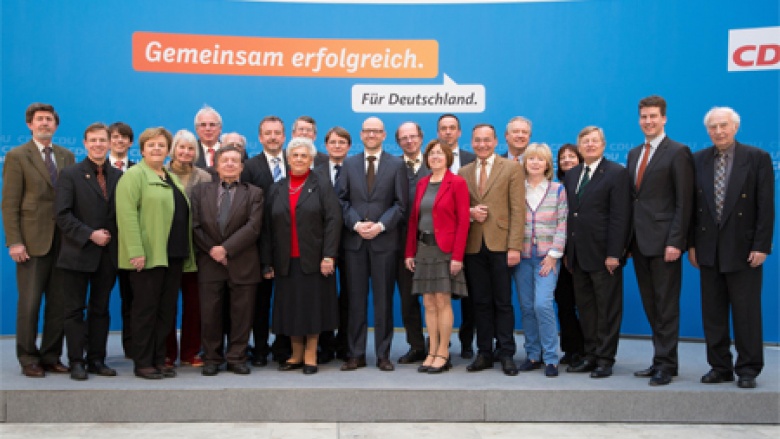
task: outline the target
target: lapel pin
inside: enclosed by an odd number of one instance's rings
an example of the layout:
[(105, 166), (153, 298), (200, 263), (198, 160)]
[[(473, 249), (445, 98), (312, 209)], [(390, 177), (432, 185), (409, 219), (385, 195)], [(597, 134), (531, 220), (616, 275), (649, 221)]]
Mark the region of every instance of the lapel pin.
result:
[(89, 174), (85, 174), (85, 178), (88, 179), (92, 178), (91, 177), (91, 175)]

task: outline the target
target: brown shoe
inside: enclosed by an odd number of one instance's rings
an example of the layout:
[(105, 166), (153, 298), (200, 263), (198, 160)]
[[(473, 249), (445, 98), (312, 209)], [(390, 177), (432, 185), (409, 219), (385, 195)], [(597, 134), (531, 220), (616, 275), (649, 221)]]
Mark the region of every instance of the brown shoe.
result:
[(367, 364), (364, 356), (360, 356), (362, 357), (350, 358), (341, 366), (341, 371), (352, 371), (358, 368), (365, 367)]
[(45, 377), (45, 373), (43, 369), (40, 365), (36, 364), (30, 364), (22, 366), (22, 373), (26, 376), (32, 378), (41, 378)]
[(394, 366), (392, 362), (387, 358), (379, 358), (376, 365), (381, 371), (394, 371)]
[(69, 373), (71, 370), (59, 361), (55, 363), (51, 364), (42, 364), (43, 370), (47, 372), (61, 374)]

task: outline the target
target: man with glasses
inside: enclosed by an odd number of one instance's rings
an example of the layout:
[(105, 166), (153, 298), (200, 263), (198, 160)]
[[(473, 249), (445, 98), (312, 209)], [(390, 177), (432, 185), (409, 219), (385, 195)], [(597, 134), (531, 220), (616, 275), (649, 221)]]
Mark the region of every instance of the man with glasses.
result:
[(222, 121), (221, 117), (217, 111), (211, 107), (206, 105), (198, 111), (195, 117), (195, 129), (198, 139), (199, 155), (194, 165), (204, 169), (214, 167), (214, 156), (216, 152), (220, 147), (219, 138), (222, 128)]
[[(317, 133), (316, 121), (312, 117), (303, 115), (299, 117), (294, 121), (292, 131), (292, 138), (302, 137), (311, 139), (313, 143), (316, 141)], [(316, 167), (322, 164), (327, 163), (329, 159), (328, 154), (323, 153), (318, 151), (318, 152), (314, 159), (312, 167)]]

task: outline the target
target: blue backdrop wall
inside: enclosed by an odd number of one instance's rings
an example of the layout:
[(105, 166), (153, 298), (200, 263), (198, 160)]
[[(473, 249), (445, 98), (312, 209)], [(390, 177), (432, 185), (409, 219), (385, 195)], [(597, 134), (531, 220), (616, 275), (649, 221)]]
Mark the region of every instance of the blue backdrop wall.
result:
[[(33, 101), (52, 102), (62, 119), (54, 142), (72, 149), (80, 160), (85, 155), (81, 141), (83, 129), (94, 121), (129, 123), (138, 133), (150, 125), (192, 129), (194, 113), (206, 103), (221, 112), (225, 131), (238, 131), (249, 137), (248, 153), (258, 154), (257, 125), (262, 117), (273, 113), (290, 122), (302, 113), (315, 117), (322, 132), (338, 124), (357, 134), (362, 120), (369, 115), (381, 116), (390, 132), (407, 119), (421, 123), (427, 140), (435, 134), (436, 117), (447, 110), (460, 115), (464, 130), (462, 143), (467, 149), (470, 129), (476, 122), (492, 122), (500, 131), (511, 116), (522, 115), (534, 121), (532, 140), (556, 146), (574, 141), (580, 128), (592, 124), (605, 128), (608, 157), (624, 164), (628, 149), (642, 141), (636, 107), (639, 99), (652, 93), (664, 96), (669, 103), (667, 133), (696, 151), (710, 144), (701, 119), (712, 105), (732, 106), (743, 116), (738, 140), (766, 149), (773, 156), (776, 178), (779, 168), (780, 11), (776, 0), (757, 0), (744, 5), (725, 0), (679, 2), (674, 0), (643, 1), (639, 0), (447, 2), (289, 2), (202, 0), (70, 2), (8, 0), (0, 3), (2, 22), (2, 105), (0, 109), (0, 161), (8, 150), (30, 139), (23, 111)], [(765, 341), (780, 342), (778, 271), (780, 260), (775, 253), (766, 260), (763, 297)], [(702, 337), (698, 273), (685, 262), (681, 328), (682, 336)], [(0, 334), (15, 333), (16, 284), (14, 264), (5, 251), (0, 257)], [(626, 270), (624, 333), (649, 334), (631, 266)], [(401, 154), (389, 135), (386, 147), (391, 153)], [(118, 317), (119, 297), (115, 293), (111, 310)], [(396, 96), (409, 96), (413, 101), (400, 103)], [(135, 144), (131, 156), (140, 156)]]

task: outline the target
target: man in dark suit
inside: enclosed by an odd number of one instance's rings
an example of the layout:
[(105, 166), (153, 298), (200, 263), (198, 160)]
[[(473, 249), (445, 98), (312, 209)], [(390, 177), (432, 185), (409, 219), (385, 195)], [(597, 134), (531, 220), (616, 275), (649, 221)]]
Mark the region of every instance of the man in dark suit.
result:
[[(285, 130), (283, 121), (279, 117), (271, 115), (263, 118), (259, 125), (258, 139), (263, 148), (262, 152), (244, 162), (244, 168), (241, 174), (240, 181), (248, 183), (261, 189), (264, 198), (273, 183), (283, 178), (287, 173), (288, 166), (283, 151), (285, 140)], [(276, 335), (272, 348), (268, 344), (270, 322), (271, 302), (274, 284), (273, 279), (262, 279), (257, 287), (257, 296), (255, 302), (255, 313), (253, 329), (254, 346), (250, 353), (252, 358), (251, 365), (261, 367), (267, 365), (267, 358), (270, 350), (273, 354), (273, 359), (281, 364), (289, 358), (291, 351), (289, 337)]]
[[(250, 374), (250, 369), (247, 364), (247, 347), (253, 323), (254, 304), (261, 267), (257, 243), (261, 228), (263, 209), (263, 195), (261, 190), (246, 182), (238, 182), (242, 169), (242, 151), (232, 146), (225, 146), (215, 153), (216, 170), (219, 176), (218, 180), (196, 186), (192, 191), (193, 239), (197, 248), (198, 276), (201, 310), (203, 356), (204, 364), (201, 375), (212, 376), (217, 374), (222, 363), (227, 361), (229, 370), (241, 375)], [(223, 355), (223, 310), (227, 301), (230, 312), (229, 349)]]
[[(739, 376), (737, 384), (740, 388), (753, 388), (764, 365), (761, 304), (763, 263), (771, 250), (775, 212), (774, 179), (771, 157), (766, 151), (737, 142), (735, 138), (740, 122), (739, 114), (727, 107), (715, 107), (703, 118), (713, 145), (694, 154), (696, 203), (689, 249), (689, 261), (700, 269), (703, 325), (707, 351), (707, 360), (712, 369), (700, 379), (702, 383), (709, 384), (734, 381), (734, 372)], [(729, 314), (731, 314), (737, 357), (734, 365), (730, 349)]]
[(566, 256), (569, 268), (572, 272), (576, 304), (578, 309), (585, 342), (585, 359), (567, 368), (567, 372), (590, 372), (591, 378), (603, 378), (611, 376), (617, 350), (622, 315), (623, 293), (623, 280), (622, 271), (631, 221), (630, 184), (627, 169), (603, 157), (606, 143), (602, 129), (589, 125), (578, 134), (578, 148), (585, 161), (568, 171), (565, 177), (569, 206)]
[[(117, 231), (114, 192), (122, 171), (111, 166), (106, 159), (109, 146), (109, 128), (101, 123), (94, 123), (87, 128), (84, 135), (84, 144), (88, 157), (80, 163), (69, 166), (63, 170), (57, 181), (55, 210), (62, 238), (57, 267), (62, 269), (65, 289), (64, 328), (67, 342), (71, 378), (75, 380), (87, 380), (87, 372), (103, 376), (116, 376), (116, 371), (105, 365), (106, 351), (110, 319), (109, 314), (109, 299), (116, 279), (117, 267)], [(85, 366), (84, 356), (85, 348), (87, 353)]]
[(633, 224), (629, 249), (634, 261), (634, 266), (644, 309), (651, 328), (654, 351), (653, 362), (649, 368), (633, 373), (638, 377), (650, 377), (649, 384), (655, 386), (669, 384), (678, 371), (679, 306), (682, 277), (681, 253), (685, 251), (693, 203), (693, 167), (692, 156), (688, 147), (670, 139), (664, 132), (666, 121), (666, 102), (661, 96), (649, 96), (639, 101), (639, 124), (644, 134), (645, 142), (629, 151), (627, 163), (633, 202)]
[[(293, 123), (291, 134), (292, 138), (300, 137), (309, 138), (313, 144), (316, 140), (317, 132), (316, 120), (309, 116), (304, 115), (297, 118)], [(323, 153), (318, 151), (314, 159), (312, 167), (313, 168), (328, 162), (328, 154)]]
[[(510, 269), (520, 263), (525, 223), (525, 180), (523, 168), (516, 163), (494, 154), (498, 142), (495, 128), (490, 124), (477, 124), (472, 131), (472, 147), (476, 154), (476, 161), (460, 169), (459, 174), (467, 181), (470, 198), (470, 216), (472, 221), (469, 231), (464, 264), (469, 293), (474, 305), (478, 355), (466, 370), (470, 372), (476, 372), (493, 367), (494, 355), (501, 364), (504, 374), (515, 377), (519, 372), (513, 359), (516, 349), (514, 334), (515, 315), (512, 300)], [(497, 343), (494, 351), (494, 339)]]
[[(449, 170), (456, 175), (460, 168), (474, 161), (476, 157), (473, 153), (460, 148), (458, 143), (462, 133), (459, 119), (456, 115), (447, 113), (440, 116), (437, 123), (437, 136), (442, 145), (449, 147), (453, 153), (453, 162)], [(461, 323), (459, 328), (458, 335), (461, 345), (461, 357), (465, 359), (471, 359), (474, 355), (473, 345), (474, 339), (474, 308), (471, 296), (461, 298), (460, 302), (461, 310)]]
[[(2, 196), (2, 212), (5, 235), (10, 257), (16, 264), (16, 275), (18, 291), (16, 337), (16, 350), (23, 374), (29, 377), (45, 377), (45, 371), (67, 374), (68, 370), (61, 362), (64, 328), (64, 299), (62, 273), (56, 266), (59, 244), (59, 233), (54, 222), (55, 184), (61, 170), (75, 162), (73, 153), (62, 147), (51, 143), (59, 123), (59, 117), (51, 104), (33, 103), (26, 110), (26, 123), (32, 134), (32, 140), (9, 151), (4, 161)], [(46, 298), (45, 303), (43, 335), (40, 350), (36, 345), (39, 313), (44, 293)]]
[[(420, 297), (412, 295), (412, 289), (413, 273), (406, 268), (403, 262), (407, 231), (408, 219), (411, 212), (411, 208), (406, 211), (399, 235), (400, 240), (398, 246), (398, 267), (397, 282), (401, 303), (402, 318), (406, 334), (406, 340), (410, 347), (408, 351), (398, 359), (398, 364), (410, 364), (423, 361), (426, 357), (425, 339), (423, 335)], [(423, 140), (423, 131), (416, 122), (405, 122), (400, 125), (395, 134), (396, 141), (403, 151), (402, 158), (406, 165), (406, 173), (409, 183), (409, 201), (414, 200), (418, 181), (423, 177), (432, 174), (424, 162), (421, 148)]]
[(344, 221), (348, 231), (342, 242), (345, 249), (349, 283), (349, 340), (350, 358), (340, 367), (344, 372), (366, 366), (367, 316), (369, 285), (370, 278), (373, 293), (375, 338), (377, 366), (381, 371), (393, 371), (394, 367), (389, 357), (393, 334), (393, 297), (398, 255), (399, 229), (407, 206), (408, 184), (402, 160), (383, 151), (382, 144), (387, 136), (382, 121), (375, 117), (370, 117), (363, 122), (361, 136), (364, 146), (364, 153), (345, 159), (337, 189), (344, 214)]
[[(121, 122), (115, 122), (109, 126), (110, 144), (110, 151), (108, 159), (111, 166), (124, 173), (130, 167), (136, 163), (128, 158), (128, 152), (134, 140), (134, 133), (132, 129), (128, 124)], [(133, 294), (126, 270), (118, 270), (118, 280), (121, 305), (122, 329), (122, 344), (124, 353), (126, 358), (131, 358), (131, 314)]]
[(216, 152), (220, 147), (219, 139), (222, 129), (222, 119), (219, 113), (207, 104), (196, 113), (194, 124), (198, 142), (199, 153), (196, 160), (195, 166), (205, 169), (215, 166), (213, 158)]
[[(344, 246), (340, 244), (338, 254), (337, 263), (339, 283), (339, 322), (338, 331), (325, 331), (320, 334), (319, 341), (318, 363), (325, 364), (336, 358), (347, 360), (349, 351), (348, 342), (348, 327), (349, 315), (348, 286)], [(343, 163), (351, 146), (351, 135), (343, 127), (334, 127), (328, 131), (325, 137), (325, 146), (328, 153), (328, 160), (314, 167), (313, 172), (325, 181), (329, 181), (336, 192), (336, 183), (340, 177)], [(342, 230), (341, 235), (345, 235), (348, 231)]]

